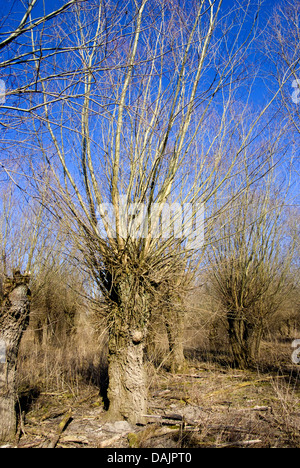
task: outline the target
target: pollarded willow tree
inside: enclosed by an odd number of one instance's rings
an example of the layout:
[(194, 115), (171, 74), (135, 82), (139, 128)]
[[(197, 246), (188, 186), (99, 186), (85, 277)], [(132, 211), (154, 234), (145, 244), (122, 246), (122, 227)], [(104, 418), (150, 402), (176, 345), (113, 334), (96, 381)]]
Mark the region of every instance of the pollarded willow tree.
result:
[(235, 365), (240, 368), (247, 368), (256, 367), (258, 363), (261, 342), (270, 320), (277, 312), (286, 299), (293, 286), (291, 275), (291, 266), (293, 261), (295, 239), (292, 237), (286, 222), (288, 202), (287, 198), (288, 188), (283, 185), (279, 189), (277, 169), (272, 169), (265, 178), (263, 185), (259, 184), (254, 187), (250, 187), (238, 198), (230, 203), (230, 209), (219, 217), (215, 229), (215, 238), (208, 250), (209, 281), (214, 301), (218, 303), (223, 311), (227, 324), (229, 341)]
[[(1, 129), (0, 146), (1, 201), (0, 230), (1, 249), (0, 268), (0, 335), (1, 358), (0, 367), (0, 440), (13, 441), (16, 430), (16, 402), (17, 394), (16, 385), (17, 359), (20, 341), (29, 321), (30, 303), (29, 274), (22, 275), (21, 271), (29, 270), (33, 264), (34, 256), (45, 239), (41, 234), (44, 215), (43, 206), (45, 190), (41, 189), (43, 194), (38, 207), (33, 208), (28, 222), (27, 186), (20, 182), (20, 175), (29, 175), (28, 162), (24, 157), (28, 150), (28, 132), (24, 131), (25, 123), (32, 122), (32, 114), (35, 110), (30, 97), (34, 88), (37, 93), (37, 85), (40, 79), (37, 69), (35, 74), (27, 74), (25, 64), (36, 63), (37, 53), (39, 62), (65, 52), (57, 45), (53, 48), (49, 41), (43, 41), (33, 51), (31, 38), (43, 35), (43, 31), (49, 24), (75, 4), (79, 4), (82, 0), (71, 0), (62, 2), (60, 7), (56, 8), (48, 4), (42, 4), (37, 0), (29, 0), (25, 2), (1, 2), (0, 61), (1, 78), (0, 83), (0, 125)], [(13, 187), (18, 189), (17, 197)]]
[(0, 296), (0, 347), (1, 351), (0, 368), (0, 441), (9, 441), (13, 440), (16, 433), (17, 423), (16, 408), (17, 398), (16, 377), (17, 361), (19, 346), (21, 338), (29, 323), (30, 301), (30, 291), (28, 286), (30, 279), (29, 275), (21, 275), (20, 271), (15, 271), (12, 277), (5, 280), (2, 286), (2, 290)]
[(35, 267), (37, 263), (41, 263), (45, 252), (45, 244), (50, 243), (53, 248), (53, 234), (50, 242), (48, 224), (45, 220), (45, 214), (43, 206), (39, 203), (28, 204), (20, 194), (14, 183), (2, 181), (2, 189), (0, 199), (0, 243), (1, 247), (0, 268), (0, 348), (1, 352), (0, 365), (0, 441), (14, 441), (17, 427), (17, 415), (16, 411), (17, 399), (17, 361), (21, 339), (29, 323), (31, 300), (31, 292), (29, 286), (31, 278), (30, 270)]
[[(166, 0), (130, 0), (124, 4), (111, 0), (75, 4), (71, 15), (55, 24), (55, 35), (52, 29), (31, 35), (32, 52), (35, 58), (25, 69), (39, 77), (30, 96), (30, 106), (34, 129), (33, 144), (42, 163), (33, 160), (34, 180), (40, 188), (46, 173), (52, 184), (52, 196), (47, 199), (48, 207), (59, 215), (69, 230), (70, 238), (82, 252), (86, 263), (107, 304), (109, 331), (109, 415), (115, 419), (125, 418), (134, 423), (143, 421), (147, 408), (147, 389), (143, 366), (143, 352), (153, 296), (158, 288), (172, 284), (179, 270), (193, 264), (194, 255), (202, 248), (203, 225), (196, 214), (202, 213), (203, 206), (230, 178), (245, 156), (244, 150), (250, 146), (258, 124), (273, 100), (251, 117), (248, 130), (241, 135), (239, 128), (247, 112), (247, 99), (238, 106), (238, 93), (242, 86), (246, 58), (254, 40), (258, 18), (252, 2), (245, 2), (242, 8), (229, 12), (223, 9), (221, 0), (202, 0), (181, 2)], [(68, 52), (41, 60), (37, 52), (38, 44), (51, 37), (59, 52), (60, 48)]]

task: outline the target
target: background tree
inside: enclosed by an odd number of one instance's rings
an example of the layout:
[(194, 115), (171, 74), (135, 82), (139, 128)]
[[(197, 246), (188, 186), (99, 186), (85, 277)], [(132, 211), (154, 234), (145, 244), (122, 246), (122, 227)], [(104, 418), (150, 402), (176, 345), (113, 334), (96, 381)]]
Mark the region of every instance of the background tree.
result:
[[(184, 257), (188, 264), (198, 248), (191, 248), (188, 237), (200, 202), (207, 202), (231, 176), (234, 169), (237, 173), (261, 119), (270, 107), (270, 101), (255, 114), (248, 115), (249, 128), (241, 135), (239, 127), (247, 115), (247, 106), (235, 104), (245, 68), (244, 62), (254, 37), (257, 18), (248, 2), (231, 16), (222, 15), (222, 2), (200, 1), (191, 6), (190, 2), (149, 1), (129, 2), (124, 8), (116, 9), (115, 1), (74, 5), (72, 22), (68, 17), (61, 27), (61, 40), (68, 51), (62, 63), (56, 60), (41, 63), (36, 55), (35, 68), (41, 76), (58, 76), (59, 71), (62, 79), (51, 82), (40, 80), (40, 96), (34, 96), (39, 110), (34, 117), (35, 141), (38, 154), (44, 157), (44, 169), (35, 165), (35, 182), (42, 187), (43, 177), (38, 174), (45, 170), (51, 174), (52, 198), (49, 203), (69, 226), (70, 238), (83, 254), (86, 263), (107, 304), (109, 335), (109, 415), (115, 419), (125, 418), (134, 423), (142, 421), (147, 407), (146, 383), (143, 366), (143, 352), (148, 326), (152, 297), (163, 283), (172, 284)], [(163, 226), (167, 209), (177, 202), (176, 208)], [(191, 209), (182, 219), (182, 207), (188, 203)], [(261, 160), (252, 161), (252, 175), (255, 179), (255, 164), (261, 165)], [(37, 50), (37, 39), (32, 36), (32, 50)], [(247, 31), (246, 38), (242, 39), (243, 25)]]
[[(31, 295), (29, 288), (30, 274), (30, 269), (33, 264), (34, 255), (38, 252), (43, 242), (41, 234), (43, 226), (43, 210), (39, 204), (36, 210), (24, 206), (23, 201), (16, 196), (17, 189), (13, 183), (7, 183), (1, 202), (1, 231), (0, 231), (2, 251), (0, 267), (1, 274), (0, 317), (0, 343), (3, 354), (0, 366), (0, 439), (5, 441), (13, 439), (16, 431), (16, 412), (15, 408), (17, 399), (16, 379), (17, 365), (17, 360), (21, 338), (29, 323)], [(20, 273), (26, 270), (25, 274)]]
[(63, 232), (58, 231), (58, 235), (57, 244), (45, 245), (42, 254), (43, 257), (46, 261), (37, 260), (34, 266), (34, 271), (31, 284), (32, 298), (31, 308), (30, 325), (34, 332), (35, 342), (44, 347), (56, 347), (60, 348), (67, 347), (76, 331), (76, 327), (79, 319), (79, 309), (84, 300), (88, 301), (87, 293), (84, 289), (85, 276), (74, 263), (73, 258), (77, 255), (73, 252), (68, 255), (63, 250), (64, 243)]
[[(8, 128), (2, 140), (3, 149), (16, 148), (10, 141), (18, 141), (30, 164), (22, 169), (43, 197), (45, 184), (51, 184), (51, 194), (47, 190), (47, 208), (63, 220), (69, 232), (69, 239), (80, 253), (107, 305), (109, 333), (109, 382), (110, 416), (116, 419), (125, 418), (133, 422), (142, 421), (146, 412), (147, 396), (143, 362), (143, 349), (149, 321), (152, 297), (163, 284), (175, 285), (174, 278), (184, 262), (188, 269), (200, 246), (192, 247), (189, 239), (200, 203), (207, 203), (233, 177), (238, 176), (247, 152), (251, 152), (255, 139), (262, 138), (267, 121), (260, 126), (283, 86), (256, 112), (248, 107), (254, 70), (245, 65), (247, 57), (253, 57), (252, 49), (259, 18), (250, 0), (232, 11), (223, 10), (222, 1), (203, 0), (193, 3), (164, 0), (146, 1), (130, 1), (124, 6), (113, 0), (102, 0), (98, 2), (75, 2), (67, 13), (59, 16), (59, 20), (27, 31), (26, 53), (30, 53), (30, 60), (19, 64), (22, 72), (14, 76), (18, 85), (11, 93), (11, 99), (19, 97), (18, 89), (26, 90), (25, 107), (4, 105)], [(258, 166), (265, 163), (253, 147), (251, 177), (255, 181)], [(6, 172), (11, 179), (13, 173), (5, 165)], [(239, 178), (241, 191), (246, 182)], [(182, 207), (188, 204), (189, 211), (183, 212)], [(47, 53), (50, 39), (52, 49)]]
[(290, 291), (293, 284), (290, 275), (290, 269), (293, 257), (293, 247), (294, 243), (285, 225), (285, 205), (286, 201), (274, 186), (274, 171), (265, 180), (265, 187), (259, 186), (248, 190), (234, 202), (230, 204), (230, 210), (224, 215), (219, 217), (216, 230), (218, 239), (211, 245), (208, 256), (212, 293), (223, 309), (226, 316), (230, 344), (235, 364), (242, 369), (257, 365), (261, 341), (269, 321), (279, 309)]
[(0, 341), (1, 351), (0, 374), (0, 441), (12, 441), (15, 435), (17, 424), (15, 407), (17, 402), (16, 381), (16, 369), (18, 352), (21, 338), (29, 323), (30, 301), (30, 292), (28, 285), (30, 278), (28, 275), (21, 275), (19, 271), (15, 270), (12, 278), (4, 280), (0, 302)]
[[(186, 265), (182, 264), (181, 270), (174, 273), (173, 277), (163, 281), (157, 289), (152, 301), (149, 323), (149, 332), (146, 345), (148, 358), (153, 362), (159, 365), (163, 364), (173, 373), (183, 372), (186, 367), (186, 362), (184, 353), (186, 305), (186, 298), (189, 293), (193, 283), (193, 277)], [(168, 344), (168, 354), (160, 359), (158, 363), (157, 336), (157, 330), (166, 333)]]

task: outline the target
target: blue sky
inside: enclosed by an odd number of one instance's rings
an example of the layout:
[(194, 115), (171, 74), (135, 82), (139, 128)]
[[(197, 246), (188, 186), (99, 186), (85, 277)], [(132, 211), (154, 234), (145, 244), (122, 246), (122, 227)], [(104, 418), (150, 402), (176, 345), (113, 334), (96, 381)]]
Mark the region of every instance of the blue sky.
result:
[[(11, 10), (14, 14), (4, 24), (2, 19), (2, 28), (0, 31), (2, 34), (9, 30), (19, 22), (25, 12), (21, 0), (0, 0), (0, 15), (3, 19)], [(35, 18), (40, 16), (45, 12), (47, 14), (56, 9), (61, 7), (65, 2), (64, 0), (38, 0), (37, 4), (33, 11), (33, 17)], [(253, 89), (251, 97), (252, 105), (259, 108), (267, 98), (266, 93), (266, 88), (261, 79), (257, 80)], [(265, 25), (267, 20), (272, 12), (272, 11), (277, 4), (281, 5), (285, 2), (282, 0), (265, 0), (263, 3), (260, 16), (261, 18), (260, 22), (262, 29)], [(223, 0), (223, 13), (235, 7), (240, 3), (247, 3), (246, 0), (241, 0), (241, 2), (237, 2), (236, 0)], [(249, 13), (252, 19), (255, 14), (258, 0), (251, 1), (251, 5)], [(115, 0), (115, 2), (123, 6), (126, 2)], [(18, 42), (22, 43), (21, 37)], [(291, 93), (293, 91), (291, 87)]]
[[(15, 21), (17, 21), (21, 18), (24, 13), (24, 7), (20, 0), (1, 0), (0, 5), (0, 16), (2, 20), (0, 24), (5, 31), (7, 25), (3, 26), (3, 20), (10, 11), (13, 11)], [(38, 0), (38, 1), (33, 11), (33, 17), (37, 17), (43, 14), (44, 10), (47, 14), (64, 5), (67, 2), (63, 0)], [(268, 17), (273, 8), (278, 4), (282, 4), (284, 0), (263, 0), (262, 13), (263, 17)], [(223, 9), (226, 10), (235, 7), (239, 3), (235, 0), (223, 0)], [(256, 8), (256, 1), (253, 2), (253, 10), (257, 9)], [(121, 0), (120, 4), (124, 3)]]
[[(0, 17), (2, 17), (2, 22), (0, 21), (0, 27), (1, 25), (0, 34), (4, 34), (18, 24), (24, 13), (24, 8), (20, 0), (0, 0)], [(33, 17), (36, 18), (44, 14), (44, 7), (46, 15), (47, 14), (54, 10), (61, 7), (65, 2), (62, 0), (39, 0), (37, 5), (33, 13)], [(266, 89), (262, 80), (257, 80), (257, 81), (252, 93), (252, 105), (259, 107), (266, 98), (265, 93), (266, 93)], [(261, 27), (264, 27), (276, 4), (282, 4), (284, 0), (266, 0), (263, 4), (261, 12)], [(223, 0), (223, 13), (237, 5), (237, 2), (233, 0)], [(255, 16), (257, 0), (254, 0), (251, 5), (249, 15)], [(8, 21), (3, 22), (3, 18), (12, 10), (13, 14)], [(297, 195), (297, 187), (296, 187), (293, 194)], [(16, 152), (15, 146), (13, 147), (12, 152)], [(17, 42), (22, 43), (22, 38)], [(125, 4), (120, 1), (121, 6)], [(4, 151), (0, 157), (3, 158)], [(70, 167), (75, 171), (74, 167)]]

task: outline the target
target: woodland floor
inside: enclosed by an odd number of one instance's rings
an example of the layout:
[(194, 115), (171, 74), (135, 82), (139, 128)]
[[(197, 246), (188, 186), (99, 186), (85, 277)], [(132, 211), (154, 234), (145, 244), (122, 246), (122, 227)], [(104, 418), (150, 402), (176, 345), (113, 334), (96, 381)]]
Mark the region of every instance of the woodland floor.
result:
[(262, 448), (300, 447), (300, 367), (287, 366), (276, 371), (260, 372), (241, 371), (213, 363), (202, 363), (190, 359), (188, 368), (184, 374), (173, 375), (163, 370), (154, 370), (153, 365), (149, 366), (149, 407), (148, 424), (144, 426), (132, 426), (126, 422), (107, 422), (102, 398), (97, 387), (91, 384), (82, 386), (77, 392), (42, 392), (36, 395), (21, 395), (20, 402), (22, 409), (17, 440), (15, 446), (19, 448), (47, 447), (68, 448), (201, 448), (253, 447)]

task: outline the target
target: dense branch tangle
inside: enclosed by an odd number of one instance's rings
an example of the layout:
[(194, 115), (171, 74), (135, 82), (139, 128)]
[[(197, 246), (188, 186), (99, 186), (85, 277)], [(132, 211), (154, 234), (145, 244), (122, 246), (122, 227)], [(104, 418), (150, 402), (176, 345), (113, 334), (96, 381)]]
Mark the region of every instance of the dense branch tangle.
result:
[(210, 283), (212, 290), (213, 300), (218, 302), (226, 318), (230, 343), (235, 365), (242, 368), (252, 367), (257, 365), (262, 337), (270, 320), (276, 313), (286, 298), (293, 285), (289, 274), (294, 253), (294, 241), (287, 233), (284, 219), (286, 215), (287, 194), (282, 190), (276, 194), (274, 171), (264, 178), (264, 187), (258, 185), (255, 189), (249, 187), (237, 202), (230, 203), (230, 210), (219, 219), (219, 240), (213, 243), (209, 249), (209, 259)]

